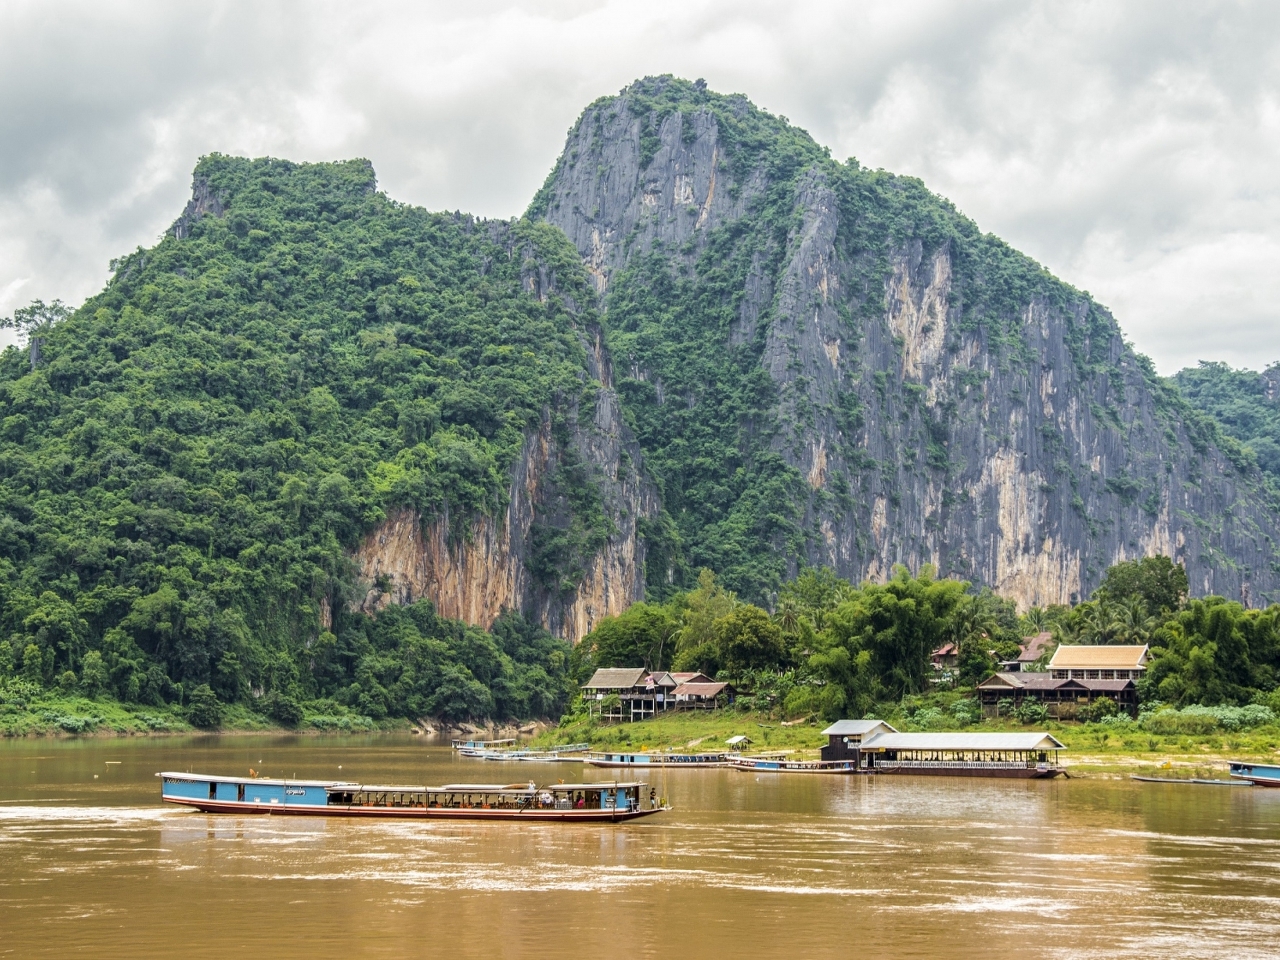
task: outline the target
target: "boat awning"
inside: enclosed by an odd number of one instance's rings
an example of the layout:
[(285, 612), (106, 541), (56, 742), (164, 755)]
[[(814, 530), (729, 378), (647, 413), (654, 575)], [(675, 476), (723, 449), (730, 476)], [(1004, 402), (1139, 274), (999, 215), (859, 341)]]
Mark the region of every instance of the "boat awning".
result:
[(548, 785), (539, 789), (553, 792), (590, 791), (610, 790), (648, 786), (646, 782), (634, 781), (632, 782), (605, 782), (570, 784), (560, 784)]
[(176, 772), (159, 772), (154, 776), (166, 779), (205, 782), (255, 784), (277, 786), (323, 787), (323, 788), (340, 787), (351, 788), (354, 784), (338, 781), (319, 781), (292, 779), (259, 778), (244, 776), (224, 776)]
[(864, 752), (885, 750), (906, 751), (976, 752), (1017, 751), (1059, 751), (1067, 748), (1053, 736), (1043, 732), (1011, 733), (882, 733), (863, 741), (861, 748)]

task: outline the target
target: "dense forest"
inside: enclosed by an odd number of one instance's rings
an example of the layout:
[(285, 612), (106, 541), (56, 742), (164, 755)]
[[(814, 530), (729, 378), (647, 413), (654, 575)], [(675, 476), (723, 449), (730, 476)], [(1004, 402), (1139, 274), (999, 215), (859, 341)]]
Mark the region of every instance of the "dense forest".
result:
[(1171, 378), (1191, 406), (1211, 418), (1223, 434), (1241, 443), (1268, 479), (1273, 490), (1280, 491), (1280, 364), (1274, 364), (1261, 374), (1247, 369), (1234, 369), (1224, 363), (1202, 361), (1198, 366), (1181, 370)]
[[(106, 289), (77, 308), (36, 302), (1, 322), (23, 336), (0, 355), (0, 711), (54, 693), (180, 710), (196, 725), (216, 726), (230, 704), (292, 726), (314, 718), (521, 718), (574, 712), (578, 684), (598, 665), (683, 666), (733, 680), (760, 705), (794, 715), (857, 715), (927, 689), (930, 651), (948, 641), (961, 649), (960, 685), (978, 682), (1029, 633), (1048, 628), (1060, 642), (1149, 642), (1156, 658), (1141, 694), (1170, 704), (1241, 704), (1269, 697), (1280, 669), (1279, 607), (1253, 611), (1219, 597), (1190, 599), (1184, 568), (1161, 558), (1113, 567), (1088, 600), (1018, 614), (1012, 600), (925, 567), (861, 585), (796, 560), (819, 533), (803, 504), (852, 497), (809, 488), (786, 440), (829, 415), (852, 437), (866, 414), (856, 393), (821, 411), (764, 373), (765, 329), (735, 338), (744, 282), (767, 261), (778, 267), (796, 227), (795, 197), (809, 164), (821, 163), (846, 223), (838, 241), (867, 287), (886, 269), (889, 243), (920, 234), (987, 271), (965, 294), (959, 325), (1015, 366), (1032, 362), (1012, 319), (1026, 296), (1065, 297), (1071, 291), (911, 180), (832, 161), (805, 133), (746, 104), (680, 82), (634, 100), (649, 161), (657, 151), (655, 125), (695, 101), (713, 113), (725, 139), (727, 173), (769, 185), (742, 217), (681, 250), (681, 270), (661, 244), (614, 276), (601, 315), (579, 253), (546, 214), (548, 187), (522, 219), (493, 223), (401, 205), (380, 194), (368, 162), (309, 164), (209, 156), (197, 165), (193, 203), (157, 246), (118, 259)], [(466, 542), (468, 518), (507, 511), (513, 468), (533, 431), (566, 435), (569, 414), (605, 395), (587, 355), (598, 330), (616, 363), (618, 395), (663, 505), (635, 523), (647, 550), (647, 600), (603, 620), (575, 647), (509, 609), (485, 629), (442, 617), (427, 598), (367, 615), (351, 552), (362, 537), (399, 507), (448, 524), (452, 544)], [(1251, 471), (1257, 464), (1280, 490), (1280, 378), (1207, 363), (1160, 384), (1162, 412)], [(538, 582), (571, 592), (611, 527), (590, 469), (567, 456), (547, 484), (560, 487), (560, 527), (536, 528), (525, 564)], [(890, 407), (919, 430), (925, 457), (911, 469), (950, 478), (956, 453), (911, 389), (907, 405)], [(1089, 369), (1111, 323), (1090, 315), (1072, 332), (1075, 363)], [(893, 472), (851, 446), (839, 453), (850, 472), (892, 485)], [(893, 393), (878, 373), (867, 390)]]
[(29, 337), (25, 349), (7, 348), (0, 360), (0, 670), (38, 684), (88, 687), (134, 703), (182, 702), (198, 689), (221, 700), (265, 702), (284, 718), (297, 716), (299, 702), (319, 699), (369, 715), (516, 716), (550, 713), (564, 696), (565, 645), (511, 617), (491, 633), (438, 620), (426, 603), (370, 620), (347, 607), (354, 586), (346, 549), (393, 504), (411, 505), (429, 517), (451, 508), (454, 516), (500, 510), (526, 429), (567, 398), (595, 389), (584, 377), (581, 339), (561, 298), (538, 299), (523, 290), (522, 271), (551, 269), (568, 292), (583, 274), (577, 256), (557, 230), (528, 222), (493, 225), (396, 204), (377, 192), (366, 161), (311, 165), (210, 157), (200, 162), (195, 179), (213, 215), (185, 217), (157, 247), (121, 258), (106, 289), (74, 311), (38, 303), (11, 318)]
[(1090, 600), (1072, 607), (1033, 608), (1020, 616), (1011, 602), (961, 581), (937, 578), (929, 567), (914, 575), (901, 567), (884, 583), (849, 584), (825, 568), (809, 570), (784, 585), (773, 614), (738, 598), (704, 570), (697, 588), (662, 603), (641, 603), (602, 624), (574, 650), (575, 673), (582, 675), (597, 666), (647, 665), (653, 668), (699, 670), (732, 682), (752, 693), (752, 704), (790, 716), (862, 716), (929, 690), (933, 676), (929, 656), (941, 643), (954, 643), (959, 650), (958, 688), (977, 684), (996, 670), (1001, 659), (1016, 659), (1023, 637), (1049, 631), (1057, 643), (1150, 644), (1153, 662), (1138, 691), (1147, 705), (1270, 705), (1280, 679), (1280, 605), (1253, 611), (1219, 597), (1188, 599), (1186, 572), (1163, 556), (1115, 564)]

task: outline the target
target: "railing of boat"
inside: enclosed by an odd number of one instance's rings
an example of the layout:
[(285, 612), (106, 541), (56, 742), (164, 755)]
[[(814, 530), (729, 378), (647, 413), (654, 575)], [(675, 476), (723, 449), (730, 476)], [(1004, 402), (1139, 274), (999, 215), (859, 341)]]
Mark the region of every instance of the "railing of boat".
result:
[(952, 769), (1051, 769), (1057, 765), (1034, 761), (960, 761), (928, 760), (898, 760), (896, 761), (877, 761), (873, 769), (887, 770), (892, 769), (935, 769), (939, 768)]

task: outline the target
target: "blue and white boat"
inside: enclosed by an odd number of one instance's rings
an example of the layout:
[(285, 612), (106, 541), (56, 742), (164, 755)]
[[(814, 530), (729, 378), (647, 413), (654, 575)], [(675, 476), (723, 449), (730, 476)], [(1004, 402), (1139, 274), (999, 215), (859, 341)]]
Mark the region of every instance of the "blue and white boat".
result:
[(1245, 762), (1231, 761), (1229, 769), (1229, 776), (1234, 779), (1246, 781), (1257, 786), (1280, 787), (1280, 765)]
[(163, 802), (193, 807), (207, 813), (372, 817), (445, 820), (476, 819), (595, 822), (625, 822), (671, 809), (644, 781), (538, 785), (532, 782), (509, 784), (450, 784), (442, 786), (373, 785), (350, 782), (213, 776), (193, 773), (161, 772)]

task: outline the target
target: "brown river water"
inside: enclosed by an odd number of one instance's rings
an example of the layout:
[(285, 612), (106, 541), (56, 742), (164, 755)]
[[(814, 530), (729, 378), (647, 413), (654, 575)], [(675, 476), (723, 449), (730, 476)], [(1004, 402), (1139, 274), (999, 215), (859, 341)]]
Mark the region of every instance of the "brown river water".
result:
[(612, 772), (570, 764), (499, 763), (460, 759), (418, 737), (233, 737), (0, 741), (0, 956), (134, 958), (589, 957), (593, 958), (822, 957), (1274, 957), (1280, 954), (1280, 790), (1158, 785), (1084, 779), (1030, 782), (933, 778), (772, 775), (713, 769), (661, 772), (653, 782), (676, 808), (669, 814), (623, 825), (401, 823), (270, 816), (212, 816), (160, 804), (155, 772), (163, 769), (421, 784), (613, 779)]

